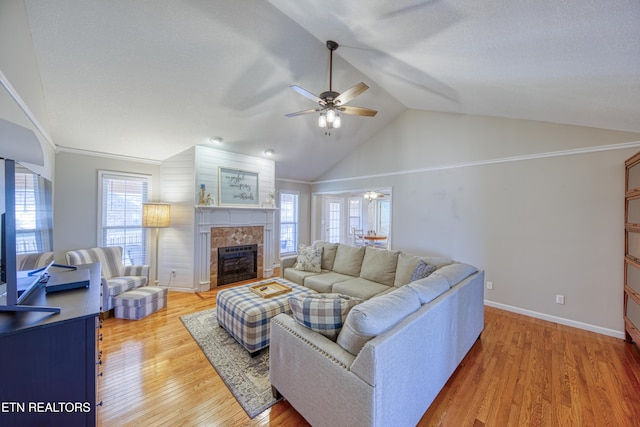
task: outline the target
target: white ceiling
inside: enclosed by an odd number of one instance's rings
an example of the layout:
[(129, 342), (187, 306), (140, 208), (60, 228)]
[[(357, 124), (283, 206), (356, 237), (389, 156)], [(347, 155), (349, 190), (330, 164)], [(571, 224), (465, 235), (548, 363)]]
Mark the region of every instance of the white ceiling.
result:
[[(216, 135), (225, 138), (223, 149), (258, 156), (268, 147), (276, 150), (277, 177), (313, 181), (408, 108), (537, 120), (636, 132), (640, 132), (640, 3), (636, 0), (490, 0), (480, 1), (288, 0), (255, 1), (191, 0), (25, 0), (49, 114), (52, 138), (58, 146), (157, 160), (162, 160)], [(316, 114), (287, 118), (284, 114), (314, 107), (313, 103), (287, 87), (294, 83), (316, 94), (328, 90), (328, 38), (341, 45), (334, 55), (333, 89), (341, 92), (363, 80), (371, 88), (349, 104), (379, 110), (377, 117), (343, 116), (343, 127), (327, 136), (317, 126)]]

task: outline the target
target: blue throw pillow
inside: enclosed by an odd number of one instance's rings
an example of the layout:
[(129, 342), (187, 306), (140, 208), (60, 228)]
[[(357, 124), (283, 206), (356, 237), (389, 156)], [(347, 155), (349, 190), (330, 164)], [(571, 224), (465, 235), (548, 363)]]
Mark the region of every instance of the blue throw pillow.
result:
[(421, 260), (415, 268), (411, 276), (410, 281), (411, 282), (427, 277), (432, 273), (437, 270), (437, 266), (426, 263), (424, 260)]

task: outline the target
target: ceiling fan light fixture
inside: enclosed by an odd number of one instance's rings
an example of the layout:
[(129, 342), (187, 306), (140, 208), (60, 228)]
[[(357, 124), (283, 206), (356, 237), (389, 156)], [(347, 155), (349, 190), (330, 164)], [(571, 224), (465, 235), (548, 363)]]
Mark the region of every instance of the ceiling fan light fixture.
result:
[[(318, 122), (318, 127), (329, 129), (342, 127), (338, 111), (346, 114), (372, 117), (376, 115), (377, 111), (366, 108), (349, 106), (343, 106), (369, 88), (365, 83), (361, 82), (353, 86), (342, 93), (335, 92), (332, 88), (333, 62), (333, 52), (340, 46), (336, 42), (329, 40), (326, 44), (329, 51), (329, 90), (322, 93), (318, 96), (301, 87), (293, 84), (289, 87), (301, 95), (318, 104), (319, 108), (305, 110), (287, 114), (284, 116), (291, 117), (313, 113), (320, 111)], [(325, 132), (325, 135), (330, 135), (330, 132)]]
[(378, 193), (374, 191), (368, 191), (364, 193), (363, 197), (369, 201), (374, 200), (378, 198)]
[(336, 117), (336, 113), (334, 109), (328, 109), (326, 115), (326, 121), (329, 123), (333, 123)]
[(327, 126), (327, 119), (325, 114), (323, 113), (319, 115), (318, 126), (322, 128), (323, 128)]

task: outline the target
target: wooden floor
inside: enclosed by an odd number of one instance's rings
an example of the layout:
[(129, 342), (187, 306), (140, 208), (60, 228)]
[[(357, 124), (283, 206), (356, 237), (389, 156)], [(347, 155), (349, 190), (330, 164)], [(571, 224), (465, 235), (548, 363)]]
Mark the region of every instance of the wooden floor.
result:
[[(640, 354), (637, 347), (621, 340), (487, 307), (485, 311), (485, 328), (482, 335), (421, 420), (419, 426), (640, 426)], [(285, 400), (251, 420), (236, 401), (180, 321), (179, 316), (214, 307), (217, 290), (196, 294), (169, 292), (168, 307), (137, 322), (110, 318), (103, 322), (102, 361), (103, 376), (99, 381), (99, 399), (104, 403), (98, 412), (99, 426), (303, 426), (308, 424)]]

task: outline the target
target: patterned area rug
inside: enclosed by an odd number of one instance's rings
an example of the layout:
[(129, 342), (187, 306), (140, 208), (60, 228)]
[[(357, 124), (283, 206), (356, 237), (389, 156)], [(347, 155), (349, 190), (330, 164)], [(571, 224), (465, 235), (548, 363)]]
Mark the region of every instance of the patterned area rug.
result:
[(269, 355), (268, 348), (264, 350), (255, 358), (251, 358), (246, 350), (217, 323), (216, 316), (216, 308), (182, 316), (181, 320), (217, 372), (251, 419), (275, 404), (279, 400), (273, 399), (269, 377)]

